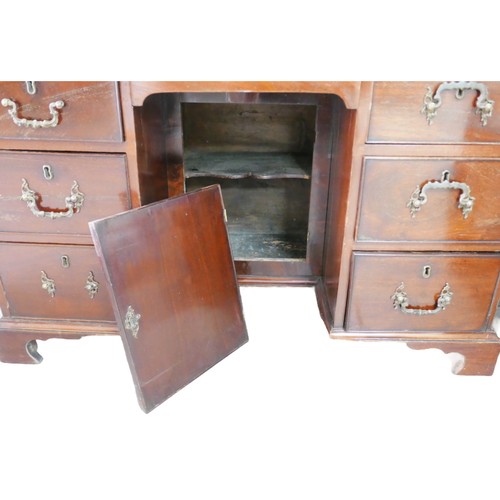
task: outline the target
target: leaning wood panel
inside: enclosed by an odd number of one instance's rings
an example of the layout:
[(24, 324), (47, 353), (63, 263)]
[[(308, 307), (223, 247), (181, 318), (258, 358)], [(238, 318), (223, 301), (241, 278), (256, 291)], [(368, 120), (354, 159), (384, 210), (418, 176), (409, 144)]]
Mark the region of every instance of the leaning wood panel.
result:
[(93, 237), (113, 292), (113, 305), (142, 408), (149, 411), (247, 341), (247, 334), (223, 214), (222, 200), (219, 187), (212, 187), (134, 210), (124, 214), (94, 222), (91, 227)]

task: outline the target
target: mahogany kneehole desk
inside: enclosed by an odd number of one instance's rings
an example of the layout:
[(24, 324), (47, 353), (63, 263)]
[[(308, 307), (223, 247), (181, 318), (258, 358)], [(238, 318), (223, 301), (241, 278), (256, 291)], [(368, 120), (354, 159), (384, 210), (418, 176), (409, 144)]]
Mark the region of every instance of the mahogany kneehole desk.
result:
[(437, 348), (462, 355), (453, 370), (458, 374), (492, 375), (500, 348), (493, 324), (500, 296), (500, 198), (497, 191), (500, 176), (500, 82), (0, 82), (0, 361), (33, 364), (42, 361), (35, 340), (121, 333), (142, 409), (149, 411), (248, 340), (237, 284), (315, 286), (320, 314), (332, 338), (360, 340), (397, 340), (417, 349)]

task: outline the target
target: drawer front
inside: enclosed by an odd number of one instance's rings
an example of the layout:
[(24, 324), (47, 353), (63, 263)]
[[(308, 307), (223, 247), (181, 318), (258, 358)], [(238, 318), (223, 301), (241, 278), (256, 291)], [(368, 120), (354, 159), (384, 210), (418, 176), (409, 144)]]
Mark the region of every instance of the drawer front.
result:
[(425, 160), (405, 159), (379, 159), (371, 158), (365, 160), (360, 202), (357, 235), (358, 241), (500, 241), (500, 198), (497, 193), (500, 182), (500, 161), (448, 159)]
[(368, 142), (397, 143), (470, 143), (479, 142), (500, 143), (500, 82), (484, 82), (489, 100), (495, 102), (491, 116), (483, 118), (484, 126), (481, 120), (481, 114), (476, 106), (479, 97), (486, 95), (476, 90), (464, 90), (461, 100), (456, 98), (456, 90), (442, 90), (438, 96), (441, 103), (429, 126), (426, 113), (422, 113), (425, 98), (430, 86), (433, 99), (442, 82), (379, 82), (374, 84), (374, 91), (368, 138)]
[[(126, 159), (124, 155), (21, 153), (0, 152), (0, 232), (89, 235), (88, 222), (97, 219), (124, 211), (131, 207), (126, 170)], [(65, 198), (72, 198), (68, 203)]]
[[(485, 331), (488, 327), (489, 316), (500, 270), (500, 255), (490, 254), (381, 254), (355, 253), (354, 259), (347, 319), (347, 329), (351, 331), (408, 332), (426, 331), (433, 332), (476, 332)], [(405, 296), (407, 306), (398, 306), (398, 299), (404, 302)], [(439, 306), (442, 298), (444, 309)], [(446, 304), (451, 292), (451, 301)]]
[(1, 310), (4, 316), (88, 320), (97, 320), (112, 321), (114, 317), (103, 273), (93, 247), (84, 247), (53, 245), (0, 244), (0, 285), (3, 289), (5, 310)]
[(0, 82), (0, 138), (78, 141), (102, 141), (121, 142), (123, 138), (117, 87), (115, 82), (35, 82), (35, 94), (29, 94), (26, 82)]

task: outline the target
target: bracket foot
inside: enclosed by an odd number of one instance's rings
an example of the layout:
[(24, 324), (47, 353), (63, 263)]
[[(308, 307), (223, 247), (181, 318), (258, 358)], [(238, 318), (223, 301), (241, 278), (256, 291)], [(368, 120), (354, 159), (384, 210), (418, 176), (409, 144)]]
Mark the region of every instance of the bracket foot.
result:
[(459, 375), (478, 375), (489, 376), (493, 374), (500, 351), (500, 342), (435, 342), (417, 341), (415, 342), (407, 342), (408, 347), (418, 350), (429, 349), (433, 348), (442, 350), (446, 354), (454, 353), (459, 355), (452, 358), (452, 373)]

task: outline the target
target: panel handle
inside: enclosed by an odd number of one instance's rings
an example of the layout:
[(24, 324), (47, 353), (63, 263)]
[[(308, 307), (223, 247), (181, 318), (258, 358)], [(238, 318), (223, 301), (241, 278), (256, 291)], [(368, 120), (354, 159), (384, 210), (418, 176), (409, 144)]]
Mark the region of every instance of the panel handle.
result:
[(404, 282), (401, 282), (391, 297), (394, 309), (402, 312), (406, 314), (419, 315), (430, 315), (438, 313), (445, 310), (447, 306), (451, 303), (453, 292), (451, 292), (450, 286), (447, 282), (442, 289), (434, 305), (430, 306), (413, 306), (409, 305), (409, 300), (405, 288)]
[(135, 313), (134, 309), (129, 305), (128, 307), (124, 321), (124, 326), (125, 330), (127, 330), (131, 333), (133, 337), (137, 339), (139, 331), (139, 321), (141, 317), (141, 314)]
[(459, 82), (445, 82), (441, 83), (434, 94), (429, 86), (424, 97), (424, 104), (421, 113), (425, 114), (428, 124), (431, 125), (433, 120), (437, 116), (437, 111), (442, 104), (441, 93), (448, 90), (454, 90), (457, 99), (463, 99), (465, 91), (470, 90), (479, 92), (475, 105), (477, 115), (479, 113), (482, 126), (487, 125), (487, 119), (491, 117), (493, 112), (494, 101), (489, 99), (488, 92), (486, 85), (481, 83), (465, 81)]
[(79, 186), (76, 180), (73, 183), (71, 190), (71, 194), (65, 198), (65, 209), (60, 210), (48, 209), (41, 209), (38, 205), (40, 199), (40, 195), (31, 189), (27, 181), (23, 177), (22, 181), (21, 192), (21, 200), (26, 202), (28, 207), (35, 216), (40, 217), (47, 217), (51, 219), (64, 218), (69, 218), (80, 211), (83, 205), (85, 198), (84, 194), (79, 191)]
[(425, 182), (422, 186), (418, 186), (412, 194), (407, 206), (410, 210), (412, 217), (415, 217), (416, 213), (420, 211), (421, 207), (427, 202), (427, 191), (431, 189), (458, 189), (462, 191), (460, 195), (457, 207), (462, 210), (463, 218), (466, 219), (472, 210), (474, 205), (475, 198), (471, 196), (471, 189), (466, 183), (450, 180), (450, 171), (444, 170), (440, 181), (433, 180)]
[(18, 115), (18, 104), (14, 101), (5, 97), (1, 101), (2, 106), (12, 108), (8, 110), (8, 112), (12, 119), (15, 125), (19, 126), (30, 127), (35, 129), (56, 127), (58, 125), (60, 116), (58, 111), (65, 106), (64, 101), (60, 100), (49, 103), (49, 111), (52, 118), (42, 120), (34, 119), (20, 118)]

